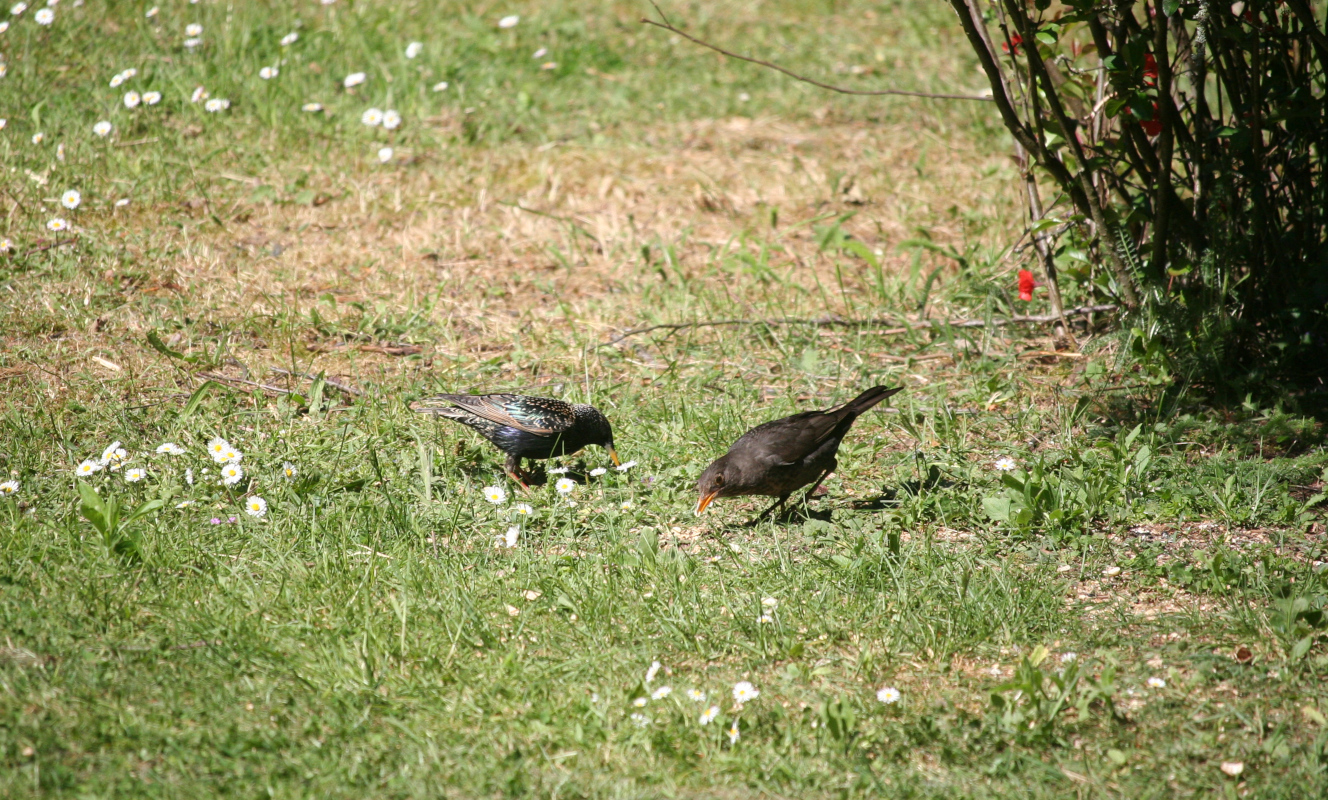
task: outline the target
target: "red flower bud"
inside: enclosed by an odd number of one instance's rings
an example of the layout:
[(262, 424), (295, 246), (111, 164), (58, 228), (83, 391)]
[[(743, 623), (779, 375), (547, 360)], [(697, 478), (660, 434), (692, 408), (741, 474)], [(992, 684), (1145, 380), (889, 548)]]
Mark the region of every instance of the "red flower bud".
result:
[(1020, 300), (1027, 301), (1032, 301), (1032, 294), (1036, 284), (1033, 274), (1024, 268), (1018, 271), (1018, 288)]
[(1017, 54), (1022, 41), (1021, 35), (1016, 33), (1011, 38), (1009, 42), (1003, 42), (1002, 47), (1003, 51), (1008, 54)]

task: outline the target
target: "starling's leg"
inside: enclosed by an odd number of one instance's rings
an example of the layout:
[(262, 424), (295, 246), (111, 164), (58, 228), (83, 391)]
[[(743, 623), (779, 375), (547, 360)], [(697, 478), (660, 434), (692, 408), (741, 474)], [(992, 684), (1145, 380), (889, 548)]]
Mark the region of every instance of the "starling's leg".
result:
[(504, 465), (504, 472), (519, 484), (523, 490), (530, 490), (523, 478), (524, 474), (521, 468), (521, 458), (510, 454), (506, 458)]
[(779, 498), (776, 502), (747, 524), (748, 527), (755, 525), (779, 508), (787, 501), (789, 495), (785, 494)]

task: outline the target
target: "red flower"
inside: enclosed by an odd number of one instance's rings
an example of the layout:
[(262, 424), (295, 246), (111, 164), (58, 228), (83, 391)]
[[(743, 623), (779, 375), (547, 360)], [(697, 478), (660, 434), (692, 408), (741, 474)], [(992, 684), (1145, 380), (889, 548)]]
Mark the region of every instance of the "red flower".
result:
[(1155, 86), (1158, 78), (1158, 70), (1155, 57), (1151, 54), (1145, 54), (1144, 69), (1143, 74), (1145, 83), (1150, 86)]
[(1033, 273), (1025, 269), (1021, 269), (1018, 273), (1018, 288), (1020, 300), (1029, 301), (1033, 299), (1032, 293), (1036, 285)]
[(1008, 54), (1017, 54), (1020, 46), (1022, 42), (1022, 38), (1020, 34), (1014, 34), (1011, 38), (1009, 42), (1003, 42), (1002, 47), (1003, 51)]
[(1162, 127), (1157, 102), (1153, 102), (1153, 113), (1150, 119), (1140, 121), (1141, 126), (1145, 132), (1149, 137), (1156, 137), (1161, 133)]

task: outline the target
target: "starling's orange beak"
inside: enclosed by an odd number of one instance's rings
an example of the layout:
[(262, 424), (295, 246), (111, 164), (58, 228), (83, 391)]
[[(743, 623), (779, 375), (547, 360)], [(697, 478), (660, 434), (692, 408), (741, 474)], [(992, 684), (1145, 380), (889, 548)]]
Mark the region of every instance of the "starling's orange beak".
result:
[(719, 491), (714, 491), (706, 495), (701, 496), (694, 513), (699, 517), (713, 500), (717, 497)]
[(607, 449), (612, 462), (616, 466), (620, 466), (621, 462), (618, 456), (614, 447), (610, 446)]

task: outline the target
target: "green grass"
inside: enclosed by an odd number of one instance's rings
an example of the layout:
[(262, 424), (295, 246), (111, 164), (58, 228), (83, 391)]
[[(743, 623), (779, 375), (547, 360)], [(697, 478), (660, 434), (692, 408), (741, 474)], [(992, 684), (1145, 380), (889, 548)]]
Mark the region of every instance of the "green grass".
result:
[[(574, 3), (471, 9), (414, 4), (175, 4), (149, 22), (139, 5), (65, 3), (49, 30), (24, 13), (2, 37), (9, 72), (0, 82), (13, 256), (0, 262), (0, 466), (20, 487), (0, 503), (0, 796), (811, 797), (1317, 797), (1328, 785), (1328, 668), (1323, 499), (1328, 460), (1321, 423), (1258, 407), (1219, 410), (1160, 400), (1156, 380), (1115, 353), (1122, 340), (1100, 321), (1077, 329), (1089, 359), (1020, 358), (1051, 347), (1039, 330), (761, 325), (657, 331), (604, 347), (611, 334), (645, 322), (795, 316), (979, 318), (1015, 310), (1008, 145), (984, 107), (827, 97), (752, 67), (722, 62), (635, 24), (649, 7)], [(977, 77), (940, 5), (812, 3), (667, 10), (712, 38), (836, 80), (938, 90), (975, 89)], [(908, 389), (859, 421), (840, 450), (841, 469), (804, 514), (743, 528), (760, 504), (724, 500), (696, 520), (694, 481), (706, 464), (752, 424), (845, 400), (877, 381)], [(628, 471), (588, 475), (607, 460), (596, 447), (564, 460), (578, 484), (569, 501), (547, 484), (518, 496), (502, 476), (498, 454), (466, 429), (409, 413), (406, 401), (442, 390), (526, 390), (596, 403), (611, 419)], [(73, 469), (118, 439), (147, 478), (130, 484), (121, 469), (80, 480)], [(60, 190), (81, 190), (74, 245), (42, 249)], [(244, 480), (224, 487), (203, 448), (219, 435), (243, 451)], [(399, 109), (407, 122), (393, 134), (358, 123), (365, 106)], [(1069, 298), (1093, 299), (1091, 271), (1065, 253)], [(273, 82), (256, 78), (290, 29), (302, 33)], [(118, 101), (125, 88), (162, 90), (162, 104), (129, 112)], [(233, 106), (209, 115), (186, 99), (199, 83)], [(115, 500), (124, 523), (95, 525), (83, 507)], [(188, 21), (204, 24), (204, 46), (190, 56), (178, 45)], [(355, 69), (372, 73), (352, 97), (334, 82)], [(843, 199), (849, 173), (869, 189), (864, 205)], [(835, 62), (888, 66), (878, 74), (836, 73)], [(108, 77), (132, 65), (140, 75), (113, 92)], [(739, 707), (732, 688), (743, 680), (761, 693)], [(255, 494), (269, 503), (261, 520), (242, 510)], [(99, 117), (117, 126), (106, 141), (89, 132)], [(373, 152), (390, 142), (400, 158), (380, 166)], [(419, 345), (396, 356), (355, 346)], [(484, 500), (489, 485), (508, 486), (504, 504)], [(521, 528), (515, 548), (496, 546), (510, 525)], [(305, 101), (322, 101), (334, 114), (299, 113)], [(269, 366), (315, 377), (287, 382)], [(348, 396), (319, 375), (364, 391)], [(153, 454), (167, 440), (187, 454)]]

